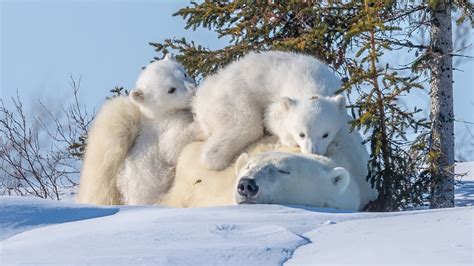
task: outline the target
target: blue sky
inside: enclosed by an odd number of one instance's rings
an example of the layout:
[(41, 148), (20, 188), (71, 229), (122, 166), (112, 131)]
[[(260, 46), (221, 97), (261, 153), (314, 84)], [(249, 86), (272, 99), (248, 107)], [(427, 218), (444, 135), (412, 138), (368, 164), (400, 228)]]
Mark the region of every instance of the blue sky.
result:
[[(181, 18), (170, 16), (174, 12), (186, 5), (188, 1), (173, 0), (149, 1), (38, 1), (12, 1), (0, 0), (0, 48), (1, 52), (0, 81), (1, 99), (8, 99), (18, 90), (21, 98), (27, 103), (32, 103), (39, 98), (52, 104), (66, 101), (70, 95), (69, 76), (82, 77), (81, 100), (89, 106), (98, 107), (109, 93), (110, 89), (117, 85), (132, 88), (141, 67), (147, 64), (155, 54), (152, 48), (147, 44), (151, 41), (159, 41), (175, 36), (188, 38), (211, 48), (216, 48), (225, 45), (226, 41), (217, 39), (215, 34), (206, 30), (200, 30), (196, 32), (184, 30), (184, 22)], [(457, 119), (474, 122), (474, 66), (472, 58), (457, 66), (465, 72), (455, 72), (455, 111)], [(461, 137), (465, 132), (465, 124), (456, 124), (457, 133)], [(411, 102), (411, 105), (418, 105), (418, 102)], [(467, 53), (472, 55), (473, 48)], [(420, 99), (420, 104), (427, 99)], [(32, 109), (33, 104), (27, 105)], [(400, 57), (393, 60), (399, 61)], [(470, 126), (473, 133), (474, 128)]]
[(175, 36), (180, 37), (184, 35), (210, 47), (222, 46), (224, 41), (218, 41), (214, 33), (204, 30), (198, 32), (184, 31), (184, 21), (170, 15), (188, 2), (185, 1), (79, 1), (1, 1), (1, 86), (2, 98), (10, 96), (18, 89), (21, 97), (60, 98), (69, 96), (69, 76), (78, 77), (82, 76), (82, 99), (95, 106), (100, 104), (116, 84), (129, 88), (133, 87), (136, 78), (142, 66), (146, 65), (155, 54), (152, 47), (147, 44), (151, 41), (158, 41)]

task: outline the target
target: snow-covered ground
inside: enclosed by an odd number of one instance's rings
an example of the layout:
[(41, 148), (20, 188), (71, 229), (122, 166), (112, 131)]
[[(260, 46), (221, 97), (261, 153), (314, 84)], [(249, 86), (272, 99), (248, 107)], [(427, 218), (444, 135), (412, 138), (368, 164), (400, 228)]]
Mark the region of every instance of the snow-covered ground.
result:
[(457, 168), (457, 172), (472, 171), (462, 179), (464, 183), (457, 191), (456, 209), (414, 211), (399, 213), (354, 213), (331, 209), (270, 205), (251, 205), (190, 209), (179, 209), (145, 206), (98, 207), (18, 197), (0, 197), (0, 265), (36, 264), (167, 265), (290, 265), (358, 264), (362, 265), (413, 264), (473, 265), (474, 162), (461, 164)]

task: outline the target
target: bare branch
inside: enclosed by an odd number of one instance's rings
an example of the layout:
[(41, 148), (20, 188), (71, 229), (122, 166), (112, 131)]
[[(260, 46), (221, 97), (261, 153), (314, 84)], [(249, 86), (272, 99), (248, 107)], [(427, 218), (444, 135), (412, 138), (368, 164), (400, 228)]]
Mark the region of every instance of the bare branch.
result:
[(72, 103), (66, 106), (62, 105), (53, 113), (44, 102), (38, 101), (43, 114), (28, 118), (24, 111), (23, 105), (18, 94), (11, 99), (13, 108), (7, 108), (3, 100), (0, 100), (0, 195), (31, 195), (42, 198), (61, 199), (62, 188), (76, 187), (80, 164), (85, 144), (86, 135), (94, 116), (88, 113), (86, 107), (80, 104), (78, 97), (80, 86), (80, 78), (77, 82), (71, 77), (71, 87), (73, 95)]

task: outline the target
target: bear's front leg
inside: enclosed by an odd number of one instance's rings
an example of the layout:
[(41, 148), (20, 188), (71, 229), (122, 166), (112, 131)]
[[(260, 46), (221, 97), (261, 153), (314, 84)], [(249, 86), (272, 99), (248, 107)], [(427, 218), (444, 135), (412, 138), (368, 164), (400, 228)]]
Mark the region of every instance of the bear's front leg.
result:
[(186, 127), (185, 133), (188, 138), (189, 138), (189, 142), (204, 141), (209, 138), (209, 132), (205, 132), (202, 128), (199, 122), (195, 120), (196, 121), (194, 121)]
[(248, 145), (257, 140), (263, 136), (263, 126), (255, 126), (255, 127), (242, 130), (234, 129), (227, 131), (221, 131), (212, 134), (205, 143), (201, 157), (201, 161), (211, 170), (220, 171), (228, 167), (235, 157), (237, 155)]

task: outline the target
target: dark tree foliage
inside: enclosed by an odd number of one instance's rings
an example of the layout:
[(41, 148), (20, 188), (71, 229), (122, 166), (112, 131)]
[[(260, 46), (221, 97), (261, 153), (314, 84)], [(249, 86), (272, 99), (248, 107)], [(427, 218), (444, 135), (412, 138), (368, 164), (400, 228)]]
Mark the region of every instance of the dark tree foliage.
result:
[(113, 95), (105, 98), (110, 99), (120, 96), (127, 96), (129, 95), (129, 91), (123, 87), (116, 86), (114, 89), (110, 90), (110, 93)]
[(261, 1), (206, 1), (200, 4), (193, 2), (190, 7), (186, 7), (180, 10), (174, 15), (183, 17), (187, 23), (186, 28), (194, 30), (201, 26), (213, 30), (221, 37), (229, 38), (231, 45), (221, 49), (213, 51), (185, 39), (168, 39), (161, 43), (150, 43), (158, 51), (166, 53), (171, 49), (181, 52), (177, 57), (194, 77), (201, 75), (207, 75), (214, 72), (220, 67), (230, 62), (252, 50), (267, 50), (272, 49), (298, 51), (313, 55), (322, 60), (337, 67), (343, 64), (349, 41), (344, 37), (349, 26), (357, 21), (357, 13), (360, 5), (348, 4), (330, 5), (316, 1), (290, 1), (284, 4)]
[[(279, 50), (299, 52), (312, 55), (330, 65), (342, 77), (343, 86), (338, 93), (346, 93), (354, 120), (351, 123), (353, 128), (363, 130), (370, 148), (369, 174), (367, 178), (379, 191), (379, 198), (367, 206), (366, 210), (391, 211), (415, 207), (426, 204), (428, 200), (434, 154), (429, 148), (430, 121), (421, 116), (420, 109), (409, 110), (398, 101), (414, 90), (423, 90), (430, 75), (429, 61), (433, 53), (430, 46), (419, 41), (422, 33), (430, 28), (430, 7), (436, 6), (438, 1), (400, 1), (378, 0), (352, 1), (234, 1), (214, 0), (199, 3), (194, 2), (174, 13), (186, 20), (186, 29), (206, 28), (215, 31), (219, 37), (229, 39), (229, 44), (222, 49), (211, 50), (184, 38), (167, 39), (160, 43), (150, 43), (157, 52), (164, 54), (173, 51), (194, 78), (199, 79), (213, 73), (221, 67), (251, 51)], [(416, 59), (401, 67), (384, 62), (385, 54), (401, 51), (411, 54)], [(468, 18), (472, 23), (472, 5), (467, 1), (453, 1), (453, 7), (460, 11), (459, 23)]]

